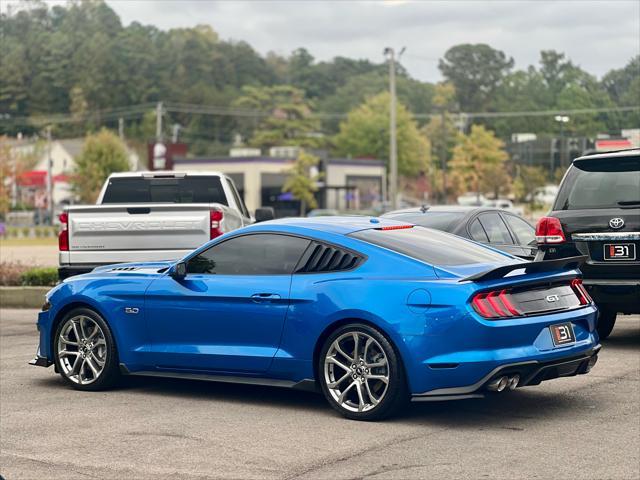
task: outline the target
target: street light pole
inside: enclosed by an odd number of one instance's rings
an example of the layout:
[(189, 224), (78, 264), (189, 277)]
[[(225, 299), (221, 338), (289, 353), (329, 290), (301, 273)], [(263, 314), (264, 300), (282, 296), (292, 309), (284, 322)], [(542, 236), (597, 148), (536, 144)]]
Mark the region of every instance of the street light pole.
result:
[[(560, 128), (559, 149), (558, 148), (559, 156), (559, 166), (563, 169), (565, 165), (564, 156), (565, 158), (564, 151), (564, 124), (569, 122), (570, 118), (564, 115), (555, 115), (554, 120), (560, 124)], [(551, 167), (551, 175), (553, 176), (554, 172), (553, 171), (553, 167)]]
[[(384, 49), (384, 54), (389, 56), (389, 76), (390, 98), (390, 128), (389, 163), (390, 176), (389, 181), (389, 198), (392, 210), (398, 209), (398, 175), (397, 152), (397, 133), (396, 116), (397, 110), (396, 103), (396, 60), (394, 48), (388, 47)], [(398, 60), (405, 49), (403, 46), (398, 56)]]
[(46, 130), (47, 142), (47, 165), (46, 188), (47, 208), (49, 212), (49, 224), (53, 224), (54, 207), (53, 202), (53, 189), (52, 166), (52, 159), (51, 155), (52, 149), (52, 145), (51, 126), (48, 126)]

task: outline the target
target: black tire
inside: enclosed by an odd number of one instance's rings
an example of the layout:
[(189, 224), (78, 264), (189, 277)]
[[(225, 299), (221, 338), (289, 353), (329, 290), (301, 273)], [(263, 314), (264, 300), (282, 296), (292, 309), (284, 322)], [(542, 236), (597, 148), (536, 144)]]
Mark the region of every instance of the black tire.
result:
[(617, 313), (616, 311), (605, 308), (601, 308), (599, 311), (598, 319), (596, 328), (599, 336), (600, 340), (606, 339), (611, 333), (614, 327), (616, 321)]
[[(56, 329), (52, 344), (56, 369), (67, 384), (78, 390), (87, 391), (96, 391), (106, 389), (112, 386), (116, 383), (120, 376), (118, 355), (116, 345), (110, 329), (107, 323), (98, 313), (91, 309), (87, 308), (76, 308), (67, 313), (59, 323)], [(67, 327), (72, 319), (76, 319), (79, 317), (87, 317), (100, 327), (102, 336), (104, 337), (104, 345), (100, 351), (104, 353), (104, 365), (98, 376), (89, 383), (79, 383), (71, 378), (65, 371), (58, 349), (58, 342), (60, 337)], [(79, 350), (79, 347), (70, 347), (73, 349)]]
[[(366, 324), (356, 323), (340, 327), (327, 338), (320, 351), (317, 368), (319, 384), (324, 395), (331, 406), (344, 417), (355, 420), (371, 421), (386, 418), (396, 413), (407, 403), (409, 398), (405, 373), (401, 359), (396, 350), (386, 337), (378, 330)], [(385, 369), (388, 376), (388, 384), (381, 399), (374, 407), (372, 401), (366, 406), (371, 408), (365, 411), (352, 411), (342, 405), (333, 397), (327, 382), (327, 378), (325, 374), (325, 361), (334, 341), (348, 334), (357, 333), (373, 338), (377, 344), (374, 349), (380, 348), (386, 357), (388, 368)], [(351, 382), (350, 376), (345, 381)], [(361, 385), (363, 393), (366, 388)]]

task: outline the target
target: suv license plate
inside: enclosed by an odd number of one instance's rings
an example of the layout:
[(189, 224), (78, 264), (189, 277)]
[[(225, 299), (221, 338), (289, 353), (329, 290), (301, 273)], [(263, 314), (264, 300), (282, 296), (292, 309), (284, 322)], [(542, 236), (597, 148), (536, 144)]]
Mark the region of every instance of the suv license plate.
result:
[(570, 322), (549, 326), (554, 345), (557, 346), (562, 346), (575, 343), (576, 340), (572, 324)]
[(636, 260), (636, 245), (632, 243), (626, 243), (622, 244), (604, 244), (604, 260), (610, 261), (623, 260)]

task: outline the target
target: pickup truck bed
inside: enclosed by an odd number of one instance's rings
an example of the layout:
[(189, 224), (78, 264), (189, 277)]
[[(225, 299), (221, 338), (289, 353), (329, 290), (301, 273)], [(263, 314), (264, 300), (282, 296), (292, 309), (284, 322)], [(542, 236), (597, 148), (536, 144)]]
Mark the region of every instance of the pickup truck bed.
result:
[[(184, 256), (210, 239), (248, 224), (252, 221), (240, 199), (231, 180), (223, 175), (208, 173), (204, 174), (157, 173), (149, 174), (135, 173), (112, 175), (107, 181), (98, 201), (108, 202), (98, 205), (68, 207), (61, 216), (63, 230), (60, 235), (59, 264), (59, 275), (62, 279), (72, 275), (88, 272), (97, 266), (125, 262), (175, 260)], [(177, 202), (108, 203), (112, 200), (146, 198), (146, 196), (162, 200), (175, 197)], [(220, 200), (214, 203), (180, 203), (183, 199), (201, 199), (206, 198)], [(143, 189), (148, 181), (153, 186), (152, 195)], [(190, 183), (186, 180), (195, 176), (198, 180)], [(120, 184), (118, 179), (125, 179)]]

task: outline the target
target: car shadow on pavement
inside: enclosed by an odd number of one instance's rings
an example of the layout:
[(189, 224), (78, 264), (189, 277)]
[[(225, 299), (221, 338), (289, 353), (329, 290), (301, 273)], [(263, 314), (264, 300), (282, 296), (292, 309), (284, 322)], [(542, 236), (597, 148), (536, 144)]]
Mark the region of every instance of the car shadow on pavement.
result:
[[(547, 418), (565, 418), (576, 412), (594, 408), (593, 401), (578, 395), (568, 395), (560, 396), (556, 393), (530, 390), (525, 388), (516, 391), (490, 395), (483, 399), (440, 402), (413, 402), (399, 415), (386, 421), (392, 422), (437, 425), (453, 428), (475, 426), (495, 429), (524, 430), (515, 424), (543, 416)], [(119, 383), (111, 392), (143, 397), (158, 396), (194, 400), (204, 400), (214, 402), (233, 403), (250, 407), (263, 407), (294, 411), (303, 411), (324, 416), (338, 416), (327, 403), (322, 394), (284, 388), (179, 379), (147, 377), (123, 377)], [(65, 388), (63, 381), (56, 376), (35, 380), (40, 386), (48, 388)], [(94, 393), (74, 392), (80, 395), (91, 395)]]
[(632, 349), (640, 347), (640, 330), (618, 332), (614, 331), (611, 336), (600, 343), (603, 345), (604, 352), (607, 349)]
[(577, 395), (560, 395), (556, 392), (535, 391), (536, 387), (529, 389), (525, 387), (512, 392), (506, 392), (499, 394), (488, 394), (486, 398), (455, 401), (412, 403), (411, 407), (397, 420), (415, 424), (416, 422), (449, 427), (466, 427), (473, 426), (520, 431), (526, 429), (521, 424), (528, 423), (532, 420), (543, 417), (548, 420), (556, 418), (562, 420), (573, 416), (578, 412), (588, 411), (594, 408), (594, 400)]

